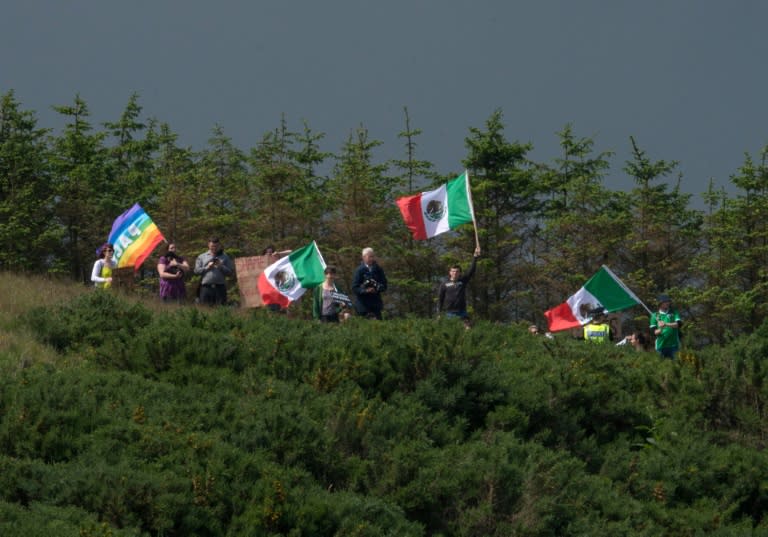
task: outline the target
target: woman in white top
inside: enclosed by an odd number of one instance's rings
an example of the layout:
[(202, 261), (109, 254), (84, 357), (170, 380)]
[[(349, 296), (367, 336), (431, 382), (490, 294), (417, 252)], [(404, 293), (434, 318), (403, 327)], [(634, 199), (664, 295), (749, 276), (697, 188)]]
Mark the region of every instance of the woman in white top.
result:
[(106, 243), (98, 249), (97, 253), (99, 258), (94, 263), (91, 276), (91, 280), (97, 288), (110, 288), (112, 281), (112, 274), (117, 264), (113, 258), (114, 252), (113, 244)]

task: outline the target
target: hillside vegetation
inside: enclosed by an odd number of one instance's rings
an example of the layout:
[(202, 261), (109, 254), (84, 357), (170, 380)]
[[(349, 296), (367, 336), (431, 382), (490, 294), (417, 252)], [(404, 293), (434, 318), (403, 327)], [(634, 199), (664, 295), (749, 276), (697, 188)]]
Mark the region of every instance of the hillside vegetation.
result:
[(376, 536), (763, 535), (768, 533), (768, 458), (765, 451), (766, 355), (768, 332), (765, 326), (722, 347), (707, 347), (676, 362), (614, 346), (590, 345), (564, 337), (552, 340), (527, 334), (524, 326), (480, 322), (469, 331), (448, 320), (408, 319), (374, 322), (357, 319), (336, 327), (259, 311), (164, 307), (82, 287), (4, 274), (0, 288), (0, 534), (6, 536)]

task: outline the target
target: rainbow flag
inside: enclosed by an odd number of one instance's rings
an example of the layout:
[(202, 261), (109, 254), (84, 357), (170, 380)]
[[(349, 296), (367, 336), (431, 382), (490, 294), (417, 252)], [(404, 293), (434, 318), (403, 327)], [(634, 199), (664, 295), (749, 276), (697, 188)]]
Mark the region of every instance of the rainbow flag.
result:
[(114, 221), (108, 240), (113, 244), (115, 249), (114, 256), (118, 268), (135, 266), (136, 271), (158, 244), (165, 239), (156, 225), (142, 207), (137, 203)]

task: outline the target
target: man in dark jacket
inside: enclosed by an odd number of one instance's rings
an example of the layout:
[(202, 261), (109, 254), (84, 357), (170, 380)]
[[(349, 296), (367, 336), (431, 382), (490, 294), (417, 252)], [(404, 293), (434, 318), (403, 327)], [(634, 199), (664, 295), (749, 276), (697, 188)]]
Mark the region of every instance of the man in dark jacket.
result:
[(468, 315), (466, 305), (466, 285), (475, 273), (477, 259), (480, 255), (479, 245), (474, 252), (471, 265), (467, 273), (463, 275), (460, 267), (457, 265), (450, 267), (448, 279), (442, 282), (439, 289), (438, 304), (438, 311), (448, 317), (457, 317), (468, 321)]
[(383, 269), (376, 263), (375, 254), (372, 248), (367, 247), (362, 250), (362, 263), (355, 271), (352, 283), (352, 291), (356, 297), (356, 308), (359, 315), (368, 318), (382, 319), (383, 302), (381, 295), (387, 288), (387, 280)]

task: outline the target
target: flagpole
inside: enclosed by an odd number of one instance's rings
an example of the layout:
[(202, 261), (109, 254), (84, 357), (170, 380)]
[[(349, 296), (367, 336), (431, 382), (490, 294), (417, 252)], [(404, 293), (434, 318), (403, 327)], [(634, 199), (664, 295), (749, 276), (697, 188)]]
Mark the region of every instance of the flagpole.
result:
[(476, 250), (480, 248), (479, 237), (476, 218), (475, 214), (474, 207), (469, 180), (469, 174), (468, 169), (465, 169), (466, 185), (467, 193), (471, 211), (472, 213), (472, 217), (474, 232), (476, 246)]

